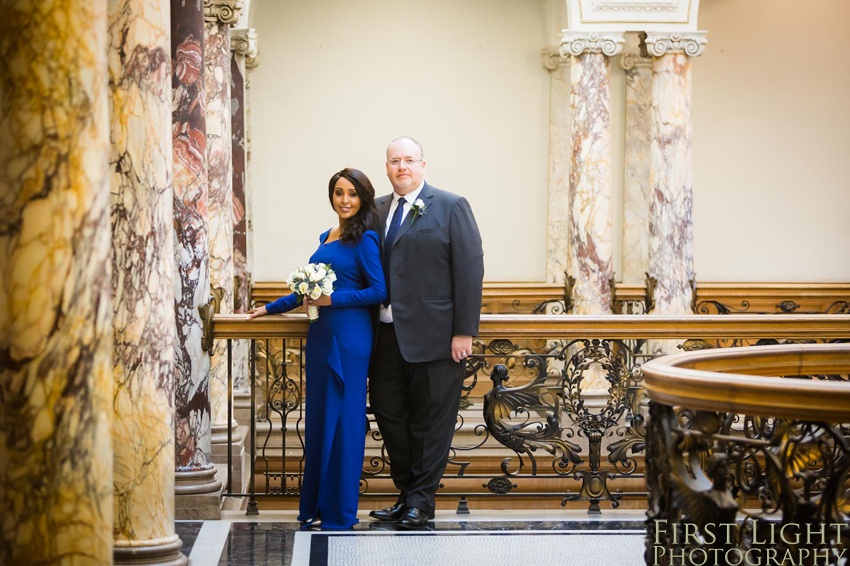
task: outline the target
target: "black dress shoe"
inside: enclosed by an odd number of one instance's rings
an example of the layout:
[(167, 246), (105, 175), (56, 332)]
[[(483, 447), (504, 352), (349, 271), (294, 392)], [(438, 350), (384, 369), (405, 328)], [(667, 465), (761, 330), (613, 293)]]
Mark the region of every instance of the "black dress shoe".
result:
[(434, 517), (433, 513), (430, 514), (415, 507), (408, 507), (406, 511), (399, 521), (398, 526), (403, 529), (420, 529), (426, 526), (429, 519)]
[(381, 521), (397, 521), (404, 515), (405, 507), (403, 503), (399, 502), (388, 508), (370, 511), (369, 516)]

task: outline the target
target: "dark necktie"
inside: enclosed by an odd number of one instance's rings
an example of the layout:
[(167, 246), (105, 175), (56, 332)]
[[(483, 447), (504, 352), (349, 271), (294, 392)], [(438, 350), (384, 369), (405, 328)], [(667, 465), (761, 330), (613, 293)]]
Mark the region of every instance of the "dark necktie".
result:
[(395, 240), (397, 233), (402, 221), (404, 210), (405, 199), (403, 197), (398, 200), (397, 206), (391, 219), (389, 228), (385, 237), (383, 259), (383, 266), (387, 291), (387, 297), (383, 303), (386, 308), (390, 303), (390, 266), (392, 250), (392, 246)]

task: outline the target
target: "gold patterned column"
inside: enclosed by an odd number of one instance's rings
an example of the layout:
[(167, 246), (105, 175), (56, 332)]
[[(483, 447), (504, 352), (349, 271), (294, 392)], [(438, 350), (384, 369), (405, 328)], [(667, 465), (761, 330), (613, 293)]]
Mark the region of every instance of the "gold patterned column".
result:
[(571, 55), (570, 70), (571, 146), (572, 150), (569, 187), (570, 241), (567, 257), (567, 273), (574, 281), (572, 296), (574, 314), (601, 314), (611, 312), (612, 294), (609, 281), (613, 278), (613, 251), (611, 197), (612, 193), (611, 165), (610, 72), (610, 58), (621, 51), (624, 40), (623, 33), (605, 34), (565, 31), (560, 45), (561, 55)]
[(679, 316), (693, 313), (691, 283), (694, 278), (693, 262), (692, 189), (693, 164), (691, 147), (692, 131), (691, 105), (692, 101), (691, 74), (691, 58), (702, 53), (706, 42), (704, 31), (680, 34), (649, 33), (645, 35), (642, 47), (653, 57), (652, 78), (652, 116), (653, 128), (651, 149), (649, 225), (650, 229), (649, 252), (649, 274), (656, 279), (654, 313)]
[(4, 4), (0, 21), (0, 233), (2, 288), (0, 292), (0, 484), (0, 565), (54, 564), (107, 565), (112, 563), (113, 494), (112, 477), (113, 456), (110, 430), (112, 389), (112, 326), (108, 171), (109, 133), (106, 44), (107, 3), (76, 0), (50, 3), (23, 0)]
[[(208, 213), (210, 256), (210, 286), (219, 297), (219, 312), (223, 314), (232, 313), (234, 301), (233, 288), (234, 277), (233, 262), (233, 212), (230, 72), (230, 31), (241, 15), (241, 0), (204, 0), (204, 19), (206, 107), (206, 147), (209, 194)], [(217, 453), (215, 446), (226, 444), (228, 427), (235, 428), (235, 420), (228, 421), (227, 407), (231, 392), (228, 387), (227, 350), (225, 341), (216, 341), (212, 355), (210, 382), (212, 413), (213, 460), (226, 461), (226, 454)]]
[(112, 95), (112, 148), (111, 161), (113, 273), (113, 373), (115, 384), (113, 399), (114, 493), (114, 563), (187, 565), (188, 560), (180, 551), (182, 544), (174, 529), (174, 426), (175, 342), (172, 157), (171, 126), (170, 3), (164, 0), (109, 0), (109, 84)]

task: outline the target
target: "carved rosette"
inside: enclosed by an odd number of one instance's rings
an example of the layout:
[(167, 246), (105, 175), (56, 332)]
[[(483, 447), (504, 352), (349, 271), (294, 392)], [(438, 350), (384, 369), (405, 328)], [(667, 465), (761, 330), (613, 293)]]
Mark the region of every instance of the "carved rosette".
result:
[(624, 33), (605, 33), (570, 31), (564, 31), (559, 48), (562, 57), (577, 56), (587, 53), (601, 53), (609, 57), (615, 56), (621, 52), (625, 41)]
[(657, 57), (672, 53), (684, 53), (692, 57), (698, 56), (702, 54), (707, 43), (706, 32), (692, 32), (668, 33), (648, 32), (641, 35), (641, 48), (649, 55)]
[(218, 22), (233, 25), (237, 23), (240, 19), (243, 6), (242, 0), (204, 0), (204, 20), (208, 22)]

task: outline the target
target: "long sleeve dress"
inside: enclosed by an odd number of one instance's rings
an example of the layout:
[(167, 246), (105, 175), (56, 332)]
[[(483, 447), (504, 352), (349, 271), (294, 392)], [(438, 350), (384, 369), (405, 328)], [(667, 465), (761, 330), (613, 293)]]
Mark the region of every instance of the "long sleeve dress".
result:
[[(305, 463), (299, 508), (299, 520), (311, 523), (321, 520), (322, 529), (348, 529), (358, 522), (356, 517), (365, 446), (367, 375), (373, 340), (373, 326), (369, 307), (383, 301), (386, 296), (386, 286), (382, 268), (378, 235), (369, 229), (356, 243), (337, 241), (325, 243), (330, 230), (320, 235), (320, 245), (310, 258), (310, 262), (330, 264), (337, 277), (331, 297), (332, 306), (321, 307), (318, 320), (310, 324), (306, 341), (305, 446)], [(286, 312), (298, 306), (300, 299), (295, 293), (282, 297), (265, 307), (270, 314)]]

